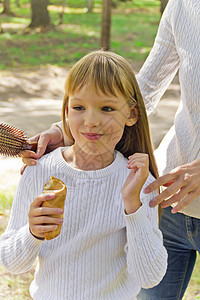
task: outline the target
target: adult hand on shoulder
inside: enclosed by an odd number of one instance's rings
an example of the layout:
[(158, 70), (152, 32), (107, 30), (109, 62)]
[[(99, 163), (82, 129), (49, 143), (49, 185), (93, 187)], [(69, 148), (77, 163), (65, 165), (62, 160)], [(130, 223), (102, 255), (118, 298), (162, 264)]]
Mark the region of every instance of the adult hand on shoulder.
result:
[(28, 150), (23, 151), (20, 155), (24, 164), (20, 171), (21, 175), (22, 175), (27, 165), (32, 166), (37, 164), (36, 160), (40, 158), (45, 152), (50, 152), (55, 149), (59, 147), (64, 146), (64, 141), (62, 132), (60, 128), (56, 126), (52, 126), (52, 127), (45, 131), (33, 137), (28, 141), (33, 142), (37, 141), (38, 145), (37, 146), (37, 151), (36, 153), (32, 151)]
[(154, 207), (155, 206), (160, 203), (162, 208), (165, 208), (178, 201), (181, 201), (172, 209), (172, 213), (176, 213), (193, 201), (196, 197), (200, 195), (200, 158), (192, 162), (176, 168), (167, 174), (160, 177), (148, 186), (146, 188), (144, 192), (149, 193), (161, 186), (168, 187), (150, 202), (150, 206)]

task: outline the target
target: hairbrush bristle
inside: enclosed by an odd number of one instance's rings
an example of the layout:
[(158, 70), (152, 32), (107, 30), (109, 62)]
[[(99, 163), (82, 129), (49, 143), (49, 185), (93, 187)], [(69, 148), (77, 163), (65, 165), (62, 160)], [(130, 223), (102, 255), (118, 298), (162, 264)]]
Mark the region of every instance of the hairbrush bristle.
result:
[(8, 156), (18, 156), (18, 154), (22, 151), (27, 149), (31, 149), (31, 147), (29, 143), (28, 144), (28, 139), (23, 131), (12, 126), (5, 124), (1, 123), (0, 126), (0, 154)]

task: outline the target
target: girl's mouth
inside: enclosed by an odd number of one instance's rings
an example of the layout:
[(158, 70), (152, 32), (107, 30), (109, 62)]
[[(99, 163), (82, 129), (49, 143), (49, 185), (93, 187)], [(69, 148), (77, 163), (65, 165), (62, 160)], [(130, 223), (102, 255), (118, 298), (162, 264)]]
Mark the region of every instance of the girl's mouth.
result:
[(92, 133), (82, 133), (84, 137), (88, 140), (93, 141), (99, 140), (102, 136), (102, 134)]

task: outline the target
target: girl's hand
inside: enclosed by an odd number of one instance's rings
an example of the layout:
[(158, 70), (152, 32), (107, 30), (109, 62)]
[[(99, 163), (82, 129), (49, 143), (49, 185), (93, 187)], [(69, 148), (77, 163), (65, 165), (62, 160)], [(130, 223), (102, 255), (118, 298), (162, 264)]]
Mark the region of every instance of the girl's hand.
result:
[(21, 169), (20, 171), (21, 175), (22, 175), (26, 167), (26, 165), (32, 166), (37, 164), (36, 160), (40, 158), (45, 152), (47, 149), (49, 153), (50, 152), (55, 149), (59, 147), (64, 146), (64, 141), (62, 132), (60, 128), (56, 126), (52, 126), (52, 127), (45, 131), (33, 137), (29, 140), (31, 142), (38, 141), (37, 150), (36, 154), (35, 152), (29, 150), (23, 151), (20, 155), (22, 158), (23, 163), (25, 164)]
[(161, 186), (168, 187), (150, 202), (150, 206), (154, 207), (154, 206), (160, 203), (162, 208), (167, 207), (176, 202), (181, 201), (172, 209), (172, 213), (176, 213), (186, 206), (196, 198), (200, 195), (200, 158), (191, 163), (181, 166), (173, 170), (167, 174), (160, 177), (148, 186), (145, 189), (145, 193), (149, 193)]
[(28, 213), (29, 219), (29, 225), (30, 231), (34, 237), (41, 239), (44, 238), (44, 233), (47, 232), (53, 231), (57, 229), (57, 224), (62, 224), (63, 220), (62, 218), (57, 218), (50, 216), (53, 215), (58, 215), (63, 214), (63, 210), (60, 208), (55, 208), (43, 207), (41, 206), (43, 201), (50, 200), (55, 198), (55, 194), (49, 194), (45, 193), (40, 195), (34, 200), (30, 206), (29, 215)]
[(125, 208), (126, 213), (129, 214), (133, 213), (141, 206), (140, 197), (140, 193), (143, 186), (149, 174), (149, 158), (147, 154), (141, 153), (135, 153), (134, 155), (130, 156), (127, 165), (128, 168), (131, 169), (130, 173), (126, 180), (122, 189), (122, 195), (124, 200)]

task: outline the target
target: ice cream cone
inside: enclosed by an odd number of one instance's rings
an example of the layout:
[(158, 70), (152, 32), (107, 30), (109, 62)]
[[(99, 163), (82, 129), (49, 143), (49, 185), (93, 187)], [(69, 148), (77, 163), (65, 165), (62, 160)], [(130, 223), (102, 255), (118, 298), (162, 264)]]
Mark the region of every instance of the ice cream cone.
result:
[[(64, 210), (64, 206), (66, 197), (67, 191), (65, 184), (60, 180), (52, 176), (51, 176), (50, 180), (44, 185), (44, 189), (43, 193), (55, 193), (56, 197), (54, 199), (46, 201), (43, 202), (42, 206), (48, 207), (52, 207), (61, 208)], [(61, 230), (62, 224), (59, 224), (57, 229), (53, 231), (44, 233), (44, 236), (46, 240), (50, 240), (56, 237), (60, 234)], [(63, 218), (63, 214), (61, 215), (51, 215), (51, 217)]]

